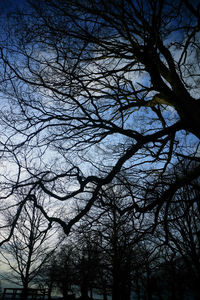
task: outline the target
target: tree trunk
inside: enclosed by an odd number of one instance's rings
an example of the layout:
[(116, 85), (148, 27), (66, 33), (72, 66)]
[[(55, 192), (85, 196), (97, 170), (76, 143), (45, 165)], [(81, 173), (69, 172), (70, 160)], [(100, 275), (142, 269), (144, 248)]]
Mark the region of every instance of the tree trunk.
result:
[(48, 292), (47, 290), (48, 295), (46, 296), (48, 296), (48, 300), (51, 300), (51, 295), (53, 287), (53, 282), (50, 282), (50, 283), (48, 287)]
[(149, 269), (147, 272), (147, 298), (148, 300), (152, 300), (153, 299), (152, 294), (152, 289), (151, 276), (149, 272)]
[(103, 294), (103, 300), (107, 300), (107, 295), (105, 291)]
[(62, 289), (63, 299), (66, 300), (68, 299), (68, 291), (69, 289), (68, 284), (67, 284), (63, 282)]
[(124, 295), (121, 295), (120, 280), (120, 279), (117, 269), (115, 273), (114, 271), (113, 278), (112, 293), (112, 300), (122, 300), (124, 299), (120, 299), (122, 298), (120, 297)]
[(27, 300), (28, 296), (28, 283), (25, 282), (23, 286), (23, 288), (21, 296), (21, 300)]
[(81, 286), (81, 299), (86, 300), (88, 299), (88, 287), (87, 283), (83, 282)]

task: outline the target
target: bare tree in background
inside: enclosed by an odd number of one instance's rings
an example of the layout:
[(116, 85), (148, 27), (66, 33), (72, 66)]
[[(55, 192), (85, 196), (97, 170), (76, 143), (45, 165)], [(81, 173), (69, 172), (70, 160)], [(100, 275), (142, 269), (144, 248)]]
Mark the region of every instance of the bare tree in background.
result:
[[(1, 261), (7, 266), (8, 270), (4, 275), (4, 279), (13, 283), (19, 284), (23, 287), (22, 298), (26, 300), (28, 293), (28, 288), (32, 287), (37, 278), (40, 274), (42, 267), (52, 254), (54, 252), (56, 241), (55, 230), (50, 230), (47, 222), (43, 215), (39, 210), (35, 208), (33, 202), (27, 202), (24, 206), (14, 230), (14, 232), (9, 242), (1, 247)], [(7, 217), (11, 218), (13, 217), (10, 213)], [(54, 233), (54, 240), (52, 240), (52, 236)]]
[[(168, 245), (169, 249), (168, 251), (173, 259), (174, 267), (176, 277), (176, 281), (171, 280), (171, 286), (174, 287), (174, 295), (172, 294), (173, 299), (179, 299), (181, 295), (181, 292), (183, 293), (188, 290), (193, 292), (197, 300), (200, 296), (200, 289), (199, 287), (200, 273), (200, 208), (199, 201), (200, 197), (199, 193), (199, 189), (192, 188), (194, 189), (192, 190), (186, 186), (179, 194), (177, 198), (177, 203), (175, 203), (173, 209), (171, 209), (170, 216), (168, 222)], [(179, 283), (178, 279), (181, 273), (183, 275)], [(198, 200), (193, 203), (193, 199), (198, 199)], [(169, 282), (171, 277), (169, 273)], [(180, 295), (177, 296), (178, 292)]]

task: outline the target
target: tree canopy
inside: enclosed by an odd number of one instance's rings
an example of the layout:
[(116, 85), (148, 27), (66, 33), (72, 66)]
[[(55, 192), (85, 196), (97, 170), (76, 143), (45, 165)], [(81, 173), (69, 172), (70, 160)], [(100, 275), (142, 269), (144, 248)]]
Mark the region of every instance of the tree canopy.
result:
[[(72, 226), (81, 219), (102, 196), (111, 182), (120, 182), (132, 202), (126, 209), (139, 214), (153, 212), (157, 221), (160, 210), (165, 209), (166, 215), (179, 190), (186, 185), (197, 186), (200, 173), (199, 159), (200, 115), (199, 82), (200, 52), (200, 7), (198, 3), (187, 0), (168, 1), (164, 0), (123, 0), (100, 1), (94, 0), (42, 0), (37, 2), (26, 0), (22, 11), (11, 11), (3, 25), (0, 39), (1, 79), (1, 176), (0, 184), (2, 207), (6, 208), (8, 198), (14, 199), (14, 195), (25, 187), (29, 190), (26, 200), (33, 201), (50, 223), (57, 222), (61, 225), (65, 233), (69, 233)], [(53, 210), (47, 213), (45, 205), (38, 204), (35, 191), (44, 193), (49, 204), (66, 209), (66, 214), (62, 218)], [(20, 213), (22, 203), (16, 203), (16, 216), (10, 227), (14, 226)], [(183, 160), (188, 162), (184, 173), (179, 166)]]

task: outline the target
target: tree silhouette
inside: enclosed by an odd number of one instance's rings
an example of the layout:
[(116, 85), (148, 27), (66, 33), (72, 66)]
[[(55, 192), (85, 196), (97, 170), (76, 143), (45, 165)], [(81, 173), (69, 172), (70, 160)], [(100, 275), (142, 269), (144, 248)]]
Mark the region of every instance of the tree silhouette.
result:
[[(4, 27), (0, 44), (1, 56), (1, 95), (2, 99), (1, 124), (1, 144), (2, 162), (7, 161), (15, 172), (10, 175), (7, 166), (2, 164), (1, 196), (2, 202), (13, 195), (19, 187), (25, 186), (30, 189), (29, 196), (50, 223), (57, 222), (61, 225), (65, 233), (88, 212), (100, 196), (101, 190), (118, 176), (129, 187), (133, 200), (132, 211), (142, 214), (154, 211), (156, 220), (164, 204), (170, 205), (177, 190), (199, 177), (200, 169), (198, 165), (188, 170), (187, 174), (178, 172), (171, 183), (164, 186), (163, 182), (169, 170), (179, 157), (185, 157), (189, 160), (198, 160), (200, 128), (199, 79), (199, 30), (200, 10), (197, 4), (187, 0), (171, 2), (166, 0), (120, 1), (43, 0), (38, 2), (27, 0), (21, 13), (11, 15)], [(32, 195), (33, 189), (41, 189), (52, 203), (56, 202), (68, 208), (78, 207), (77, 214), (61, 218), (46, 212), (45, 206), (41, 206)]]
[[(17, 223), (13, 234), (9, 242), (1, 248), (1, 261), (8, 266), (8, 270), (4, 276), (6, 280), (19, 285), (20, 284), (23, 288), (21, 297), (26, 300), (28, 295), (28, 289), (33, 286), (34, 282), (38, 277), (43, 266), (52, 254), (54, 250), (54, 246), (51, 240), (52, 236), (55, 232), (54, 230), (50, 232), (50, 229), (44, 217), (41, 212), (34, 207), (33, 203), (27, 201), (24, 206), (21, 214), (19, 219)], [(7, 218), (12, 218), (12, 214), (8, 213)]]

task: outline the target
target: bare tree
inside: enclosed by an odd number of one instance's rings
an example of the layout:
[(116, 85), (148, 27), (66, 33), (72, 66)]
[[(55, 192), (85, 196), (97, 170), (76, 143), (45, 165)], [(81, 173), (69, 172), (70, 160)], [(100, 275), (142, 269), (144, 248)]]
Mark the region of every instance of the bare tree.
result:
[[(8, 272), (3, 276), (8, 280), (14, 283), (22, 285), (23, 287), (22, 295), (23, 299), (27, 298), (28, 289), (32, 286), (39, 275), (42, 267), (52, 254), (54, 250), (56, 237), (55, 235), (55, 231), (50, 229), (46, 220), (40, 211), (34, 207), (34, 204), (30, 202), (26, 202), (24, 206), (18, 221), (15, 227), (14, 232), (9, 242), (3, 245), (1, 249), (1, 254), (2, 262), (8, 266)], [(52, 234), (54, 234), (54, 240), (52, 240)], [(13, 216), (9, 214), (9, 219)]]
[[(101, 199), (96, 203), (89, 213), (83, 218), (84, 224), (82, 231), (85, 233), (86, 239), (89, 243), (89, 237), (92, 236), (90, 243), (92, 243), (99, 254), (99, 260), (96, 274), (97, 274), (95, 283), (98, 290), (102, 292), (105, 300), (106, 300), (108, 295), (112, 295), (112, 299), (115, 300), (130, 299), (130, 295), (133, 288), (133, 276), (136, 260), (137, 262), (136, 253), (137, 243), (139, 242), (142, 236), (142, 227), (139, 225), (140, 221), (135, 219), (134, 212), (131, 213), (129, 208), (132, 203), (130, 196), (119, 181), (118, 184), (109, 185), (105, 187), (101, 195)], [(138, 231), (138, 226), (141, 229)]]
[[(185, 188), (179, 195), (179, 200), (181, 202), (177, 204), (171, 212), (171, 216), (172, 220), (168, 222), (168, 245), (169, 249), (168, 251), (174, 259), (173, 260), (177, 275), (176, 277), (176, 281), (171, 283), (172, 286), (174, 286), (174, 295), (173, 299), (175, 299), (175, 295), (180, 292), (184, 293), (185, 289), (191, 292), (196, 296), (196, 299), (198, 299), (200, 295), (199, 283), (200, 275), (200, 232), (199, 234), (200, 226), (200, 220), (199, 215), (200, 209), (199, 202), (192, 203), (194, 197), (199, 199), (199, 190), (191, 190)], [(182, 274), (182, 278), (181, 282), (177, 281), (181, 273)]]
[(58, 276), (57, 267), (56, 254), (56, 250), (55, 253), (47, 260), (46, 261), (41, 268), (39, 274), (38, 272), (38, 277), (36, 281), (37, 287), (42, 288), (40, 289), (45, 289), (48, 299), (49, 300), (51, 300), (52, 294), (53, 291), (55, 290)]
[(63, 296), (63, 299), (65, 300), (69, 299), (71, 294), (73, 294), (73, 289), (72, 284), (73, 286), (76, 282), (75, 277), (76, 279), (76, 274), (77, 272), (75, 264), (76, 254), (77, 254), (75, 249), (74, 251), (74, 247), (73, 242), (67, 243), (69, 244), (65, 244), (56, 252), (55, 259), (54, 273), (56, 286), (58, 287)]
[(139, 213), (154, 212), (156, 220), (165, 202), (169, 206), (177, 190), (199, 177), (200, 171), (199, 165), (191, 169), (186, 174), (179, 172), (168, 185), (163, 186), (163, 179), (178, 157), (185, 156), (190, 160), (198, 160), (200, 129), (199, 78), (199, 23), (200, 15), (199, 5), (188, 0), (170, 1), (165, 0), (119, 1), (42, 0), (38, 2), (26, 0), (22, 13), (11, 15), (1, 39), (1, 91), (4, 98), (1, 115), (1, 145), (2, 161), (9, 161), (9, 165), (16, 170), (11, 177), (7, 167), (2, 165), (1, 195), (2, 201), (12, 196), (20, 186), (26, 185), (30, 189), (29, 198), (34, 189), (41, 189), (47, 196), (51, 202), (55, 201), (68, 208), (80, 206), (76, 215), (70, 213), (63, 219), (54, 217), (51, 213), (47, 213), (46, 208), (37, 203), (37, 199), (32, 199), (50, 223), (59, 222), (66, 234), (89, 211), (97, 199), (102, 188), (113, 180), (122, 171), (127, 175), (131, 183), (130, 188), (134, 202), (130, 209)]

